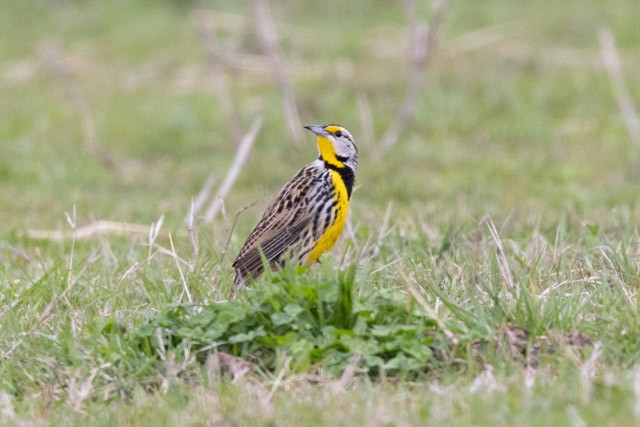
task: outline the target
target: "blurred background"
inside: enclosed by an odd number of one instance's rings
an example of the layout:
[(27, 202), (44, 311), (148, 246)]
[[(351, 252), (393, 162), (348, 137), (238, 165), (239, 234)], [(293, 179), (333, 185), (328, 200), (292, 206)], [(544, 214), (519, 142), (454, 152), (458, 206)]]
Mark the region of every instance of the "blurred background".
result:
[(351, 220), (355, 226), (377, 227), (391, 203), (394, 221), (443, 228), (475, 224), (484, 214), (542, 224), (553, 223), (566, 214), (596, 222), (615, 212), (638, 218), (640, 130), (634, 104), (640, 100), (640, 31), (637, 0), (491, 1), (474, 2), (361, 0), (347, 1), (146, 1), (0, 0), (0, 232), (67, 229), (65, 214), (76, 208), (79, 225), (101, 220), (146, 225), (164, 215), (164, 226), (181, 229), (193, 201), (197, 201), (195, 216), (203, 219), (217, 196), (225, 196), (210, 224), (230, 224), (237, 211), (256, 202), (238, 221), (240, 241), (282, 185), (317, 154), (314, 138), (299, 125), (339, 123), (351, 130), (361, 153)]

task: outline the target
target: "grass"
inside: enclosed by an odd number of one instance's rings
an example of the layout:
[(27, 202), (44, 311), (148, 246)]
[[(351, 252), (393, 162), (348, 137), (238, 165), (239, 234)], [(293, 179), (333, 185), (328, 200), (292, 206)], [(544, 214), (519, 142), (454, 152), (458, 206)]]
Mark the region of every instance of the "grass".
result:
[[(365, 139), (357, 98), (367, 98), (377, 139), (385, 132), (409, 82), (402, 5), (382, 2), (269, 3), (289, 67), (304, 123), (341, 122), (355, 135), (361, 155), (350, 220), (351, 229), (318, 267), (264, 276), (232, 303), (223, 303), (232, 284), (231, 259), (277, 189), (316, 154), (310, 134), (300, 147), (287, 135), (280, 93), (253, 33), (250, 6), (232, 2), (207, 3), (221, 46), (241, 53), (236, 78), (228, 80), (245, 128), (258, 115), (265, 117), (262, 130), (221, 214), (213, 224), (196, 224), (197, 247), (183, 223), (191, 202), (212, 172), (220, 185), (236, 147), (212, 86), (195, 3), (187, 2), (23, 2), (0, 1), (0, 116), (0, 424), (109, 425), (275, 425), (424, 425), (629, 425), (640, 416), (639, 225), (637, 147), (625, 131), (608, 78), (600, 66), (596, 30), (606, 24), (615, 36), (631, 98), (640, 100), (639, 66), (633, 1), (453, 3), (418, 100), (416, 115), (392, 150), (379, 161), (374, 160), (377, 141)], [(71, 81), (87, 100), (98, 140), (121, 171), (110, 171), (85, 149), (86, 132), (67, 83), (45, 59), (53, 45)], [(143, 231), (80, 238), (73, 232), (97, 219), (140, 224)], [(63, 240), (33, 238), (33, 231), (66, 232)], [(243, 212), (231, 232), (235, 213), (254, 202), (256, 206)], [(162, 218), (156, 237), (144, 231)], [(431, 9), (421, 4), (417, 13), (428, 18)]]

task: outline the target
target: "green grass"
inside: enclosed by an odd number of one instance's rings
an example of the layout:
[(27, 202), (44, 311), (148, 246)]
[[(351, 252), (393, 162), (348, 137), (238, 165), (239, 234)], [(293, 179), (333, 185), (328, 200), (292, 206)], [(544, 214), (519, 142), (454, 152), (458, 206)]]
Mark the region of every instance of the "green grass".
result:
[[(236, 148), (214, 90), (200, 31), (197, 1), (21, 2), (0, 0), (0, 269), (0, 424), (78, 425), (425, 425), (634, 425), (640, 415), (640, 320), (637, 295), (640, 279), (638, 146), (628, 136), (608, 79), (600, 64), (596, 30), (606, 24), (615, 36), (631, 98), (640, 101), (640, 62), (634, 1), (453, 2), (437, 51), (418, 96), (416, 115), (391, 151), (375, 161), (378, 141), (392, 120), (408, 82), (402, 2), (271, 2), (271, 12), (291, 71), (303, 123), (338, 122), (351, 129), (361, 154), (350, 218), (351, 229), (317, 267), (265, 275), (231, 303), (224, 302), (232, 285), (231, 259), (273, 195), (299, 168), (317, 155), (310, 134), (300, 147), (287, 134), (280, 93), (252, 30), (252, 7), (240, 2), (206, 2), (222, 47), (238, 52), (239, 70), (228, 80), (245, 129), (260, 114), (265, 121), (245, 166), (214, 224), (197, 223), (197, 247), (184, 224), (191, 202), (211, 173), (220, 185)], [(82, 118), (65, 82), (44, 58), (56, 45), (69, 80), (86, 98), (98, 141), (120, 168), (111, 172), (86, 150)], [(67, 214), (78, 229), (99, 219), (140, 225), (143, 231), (75, 238)], [(358, 96), (368, 99), (375, 139), (366, 140), (358, 109)], [(567, 343), (567, 333), (591, 339), (584, 347)], [(158, 236), (151, 240), (145, 230), (163, 217)], [(32, 237), (41, 231), (66, 233), (64, 239)], [(432, 9), (420, 3), (417, 13), (426, 20)], [(236, 212), (255, 202), (256, 206), (241, 213), (231, 233)]]

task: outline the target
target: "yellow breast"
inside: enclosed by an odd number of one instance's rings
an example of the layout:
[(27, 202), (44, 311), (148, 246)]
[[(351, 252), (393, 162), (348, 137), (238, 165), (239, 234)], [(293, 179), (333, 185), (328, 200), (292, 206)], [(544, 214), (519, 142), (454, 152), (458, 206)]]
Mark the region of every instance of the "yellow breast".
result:
[(335, 220), (324, 232), (310, 253), (306, 263), (311, 264), (317, 261), (323, 253), (333, 247), (343, 229), (345, 224), (349, 206), (349, 200), (347, 190), (341, 177), (338, 172), (331, 170), (331, 178), (336, 190), (334, 198), (337, 202), (335, 206)]

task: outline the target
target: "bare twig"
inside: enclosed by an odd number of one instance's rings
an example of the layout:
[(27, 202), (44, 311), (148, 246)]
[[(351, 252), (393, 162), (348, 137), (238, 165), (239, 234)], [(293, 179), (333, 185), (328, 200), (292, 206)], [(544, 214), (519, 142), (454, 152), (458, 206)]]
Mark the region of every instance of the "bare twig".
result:
[(96, 127), (92, 112), (87, 98), (84, 92), (65, 65), (64, 55), (59, 46), (54, 43), (41, 43), (38, 47), (38, 51), (40, 56), (55, 75), (62, 83), (71, 100), (76, 111), (82, 121), (84, 136), (84, 144), (87, 151), (90, 155), (97, 159), (100, 164), (105, 168), (121, 175), (121, 171), (119, 167), (113, 160), (105, 149), (100, 145), (97, 134)]
[(211, 20), (207, 19), (206, 8), (204, 0), (198, 0), (198, 12), (200, 19), (202, 37), (204, 42), (211, 71), (211, 82), (225, 116), (231, 135), (236, 142), (240, 141), (242, 134), (241, 123), (238, 112), (226, 80), (225, 63), (229, 63), (219, 46)]
[(640, 143), (640, 119), (623, 77), (622, 68), (619, 55), (615, 46), (615, 40), (610, 30), (605, 27), (598, 30), (598, 38), (600, 46), (600, 53), (603, 65), (611, 82), (621, 115), (630, 137), (633, 142)]
[(283, 104), (284, 113), (289, 131), (296, 143), (301, 144), (304, 139), (300, 117), (296, 104), (292, 80), (285, 60), (280, 50), (276, 30), (270, 12), (267, 0), (256, 0), (255, 5), (255, 15), (256, 31), (258, 40), (270, 60), (274, 75), (283, 94)]
[(253, 123), (249, 131), (242, 138), (239, 145), (233, 162), (229, 169), (225, 178), (221, 186), (218, 190), (209, 206), (204, 218), (207, 223), (212, 222), (221, 207), (221, 202), (227, 194), (233, 185), (243, 165), (246, 160), (257, 135), (262, 125), (262, 118), (258, 117)]
[(243, 212), (252, 207), (255, 206), (255, 202), (244, 207), (237, 211), (232, 224), (229, 230), (227, 239), (223, 248), (220, 260), (220, 264), (224, 261), (231, 239), (231, 238), (239, 217)]
[(439, 33), (449, 7), (449, 0), (436, 0), (434, 16), (428, 25), (422, 22), (415, 22), (416, 9), (414, 0), (405, 0), (405, 8), (406, 18), (410, 33), (409, 52), (409, 64), (411, 68), (411, 76), (404, 100), (398, 109), (395, 118), (382, 138), (375, 156), (379, 160), (396, 143), (400, 135), (408, 123), (415, 115), (417, 95), (422, 84), (423, 76), (434, 54)]

